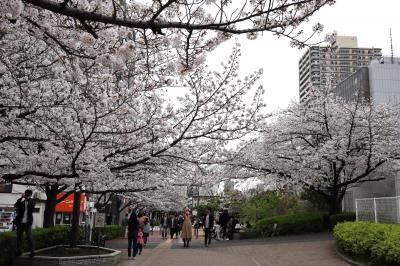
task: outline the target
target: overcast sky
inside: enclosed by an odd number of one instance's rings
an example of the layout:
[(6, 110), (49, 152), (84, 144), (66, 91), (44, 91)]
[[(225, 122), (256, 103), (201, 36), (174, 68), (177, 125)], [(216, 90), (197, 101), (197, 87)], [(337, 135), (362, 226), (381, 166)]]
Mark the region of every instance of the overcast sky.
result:
[[(303, 25), (304, 29), (308, 29), (318, 21), (324, 25), (324, 32), (328, 32), (337, 31), (338, 35), (357, 36), (359, 47), (373, 47), (382, 48), (383, 55), (390, 55), (390, 42), (389, 29), (392, 28), (394, 55), (400, 56), (400, 26), (399, 22), (400, 10), (400, 1), (396, 0), (338, 0), (335, 5), (325, 7), (314, 15), (309, 24)], [(267, 33), (253, 41), (248, 40), (243, 36), (238, 39), (242, 45), (241, 72), (244, 74), (262, 67), (264, 72), (261, 82), (266, 91), (265, 100), (268, 110), (271, 111), (286, 107), (292, 99), (298, 101), (298, 61), (300, 57), (305, 51), (290, 47), (289, 40), (282, 38), (278, 39), (270, 34)], [(221, 60), (226, 52), (230, 50), (232, 42), (223, 45), (213, 52), (219, 55), (208, 60), (208, 64), (218, 64), (217, 60)], [(318, 38), (323, 39), (326, 34), (324, 33)]]

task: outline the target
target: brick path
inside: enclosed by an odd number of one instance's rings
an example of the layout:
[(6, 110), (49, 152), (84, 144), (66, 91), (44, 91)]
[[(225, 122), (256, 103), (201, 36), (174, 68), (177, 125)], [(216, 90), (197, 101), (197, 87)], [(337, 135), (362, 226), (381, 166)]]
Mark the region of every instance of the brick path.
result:
[(107, 246), (113, 248), (121, 249), (123, 252), (123, 259), (118, 266), (132, 266), (136, 265), (145, 266), (173, 266), (177, 265), (182, 266), (249, 266), (247, 265), (262, 266), (344, 266), (349, 264), (342, 261), (334, 252), (334, 242), (329, 234), (320, 234), (282, 237), (278, 237), (266, 239), (250, 240), (220, 241), (213, 242), (210, 247), (206, 248), (203, 243), (203, 237), (199, 235), (199, 239), (193, 239), (189, 248), (184, 248), (182, 243), (179, 239), (170, 240), (172, 239), (163, 240), (156, 231), (149, 239), (149, 245), (143, 250), (143, 254), (137, 256), (136, 260), (127, 260), (126, 239), (121, 239), (107, 242)]

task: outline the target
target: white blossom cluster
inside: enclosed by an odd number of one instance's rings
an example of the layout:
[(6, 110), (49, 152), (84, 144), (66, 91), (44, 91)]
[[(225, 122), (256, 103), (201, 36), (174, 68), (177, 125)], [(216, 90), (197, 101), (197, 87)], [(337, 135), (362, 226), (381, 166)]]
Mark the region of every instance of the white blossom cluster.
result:
[[(261, 87), (253, 89), (262, 71), (258, 71), (243, 79), (237, 78), (239, 47), (235, 46), (229, 59), (220, 72), (210, 72), (204, 64), (207, 53), (236, 34), (248, 34), (249, 39), (256, 39), (258, 31), (267, 31), (296, 40), (300, 35), (292, 34), (300, 24), (321, 7), (332, 4), (333, 0), (275, 1), (268, 5), (266, 1), (250, 1), (241, 5), (233, 1), (167, 1), (11, 0), (0, 2), (0, 175), (7, 181), (24, 179), (41, 184), (52, 183), (90, 190), (132, 190), (154, 186), (162, 188), (180, 179), (185, 164), (211, 163), (225, 157), (225, 147), (230, 141), (240, 139), (256, 129), (264, 117), (259, 111), (263, 108)], [(178, 86), (182, 91), (177, 103), (168, 103), (162, 92), (164, 86)], [(253, 92), (253, 102), (247, 105), (244, 99)]]
[(265, 127), (260, 137), (243, 147), (236, 159), (236, 166), (241, 166), (239, 171), (244, 176), (249, 175), (269, 178), (270, 182), (278, 184), (282, 187), (293, 186), (310, 189), (322, 195), (338, 207), (347, 189), (360, 183), (376, 181), (391, 175), (396, 167), (396, 161), (399, 157), (400, 139), (400, 108), (396, 105), (392, 106), (376, 104), (360, 97), (354, 102), (347, 102), (330, 94), (316, 92), (307, 103), (303, 104), (296, 103), (279, 113)]
[[(162, 84), (174, 73), (156, 65), (163, 62), (158, 59), (157, 51), (149, 50), (152, 55), (143, 57), (135, 52), (137, 43), (123, 42), (117, 47), (114, 56), (107, 53), (90, 58), (71, 55), (58, 45), (38, 37), (36, 33), (18, 32), (9, 30), (1, 39), (0, 58), (1, 73), (0, 104), (0, 150), (1, 162), (0, 173), (5, 180), (14, 181), (23, 179), (40, 184), (53, 183), (73, 187), (77, 184), (86, 191), (130, 191), (155, 187), (159, 189), (173, 184), (186, 177), (182, 171), (173, 170), (187, 164), (214, 161), (226, 151), (222, 148), (230, 141), (241, 138), (255, 129), (263, 117), (259, 112), (262, 107), (262, 87), (252, 90), (261, 74), (260, 70), (241, 81), (237, 76), (239, 48), (235, 46), (229, 59), (219, 72), (211, 72), (204, 66), (177, 78), (182, 95), (175, 104), (166, 102)], [(246, 107), (245, 100), (249, 93), (254, 93), (254, 102)], [(154, 68), (149, 69), (148, 64), (155, 64)]]

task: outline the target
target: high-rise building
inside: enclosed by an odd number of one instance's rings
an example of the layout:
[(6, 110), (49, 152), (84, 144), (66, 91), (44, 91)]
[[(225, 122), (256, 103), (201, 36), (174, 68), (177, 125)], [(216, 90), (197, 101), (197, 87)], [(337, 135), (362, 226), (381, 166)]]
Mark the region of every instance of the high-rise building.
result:
[(313, 46), (308, 49), (299, 61), (299, 88), (300, 102), (304, 102), (307, 98), (310, 92), (311, 88), (332, 88), (362, 67), (367, 66), (372, 59), (381, 57), (382, 56), (380, 48), (359, 48), (357, 42), (357, 37), (353, 36), (337, 36), (336, 41), (337, 48), (333, 50), (325, 46)]

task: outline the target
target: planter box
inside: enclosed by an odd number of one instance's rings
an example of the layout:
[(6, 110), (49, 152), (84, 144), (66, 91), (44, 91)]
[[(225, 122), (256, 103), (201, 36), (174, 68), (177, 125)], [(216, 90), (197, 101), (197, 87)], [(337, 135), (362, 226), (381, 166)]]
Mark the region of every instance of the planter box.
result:
[(48, 248), (37, 250), (35, 251), (36, 255), (33, 259), (29, 259), (29, 253), (24, 253), (21, 257), (14, 260), (14, 266), (113, 266), (117, 265), (120, 261), (121, 257), (121, 251), (101, 247), (87, 246), (79, 246), (77, 247), (92, 249), (100, 249), (105, 252), (109, 252), (110, 253), (99, 255), (73, 256), (63, 257), (41, 256), (40, 253), (43, 252), (58, 248), (63, 246), (54, 246)]

